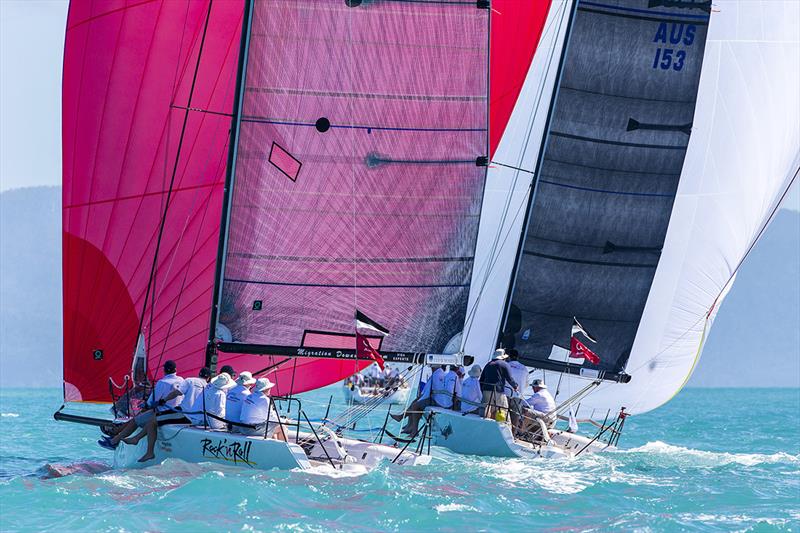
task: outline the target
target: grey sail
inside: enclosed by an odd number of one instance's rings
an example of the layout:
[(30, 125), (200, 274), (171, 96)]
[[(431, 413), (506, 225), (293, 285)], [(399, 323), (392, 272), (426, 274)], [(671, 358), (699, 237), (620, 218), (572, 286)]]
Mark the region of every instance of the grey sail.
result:
[(610, 0), (606, 2), (580, 2), (575, 11), (550, 121), (536, 170), (534, 188), (520, 245), (499, 343), (519, 350), (526, 365), (555, 369), (566, 362), (553, 358), (554, 347), (569, 348), (573, 317), (577, 317), (599, 342), (589, 345), (602, 359), (596, 366), (585, 360), (582, 366), (617, 375), (625, 369), (661, 255), (691, 133), (709, 18), (707, 9), (685, 2), (653, 7), (647, 0)]

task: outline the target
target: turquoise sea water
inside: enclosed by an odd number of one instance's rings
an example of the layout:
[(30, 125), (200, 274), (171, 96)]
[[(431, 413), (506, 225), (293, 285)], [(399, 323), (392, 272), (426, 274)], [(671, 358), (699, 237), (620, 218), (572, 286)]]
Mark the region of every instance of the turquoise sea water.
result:
[[(621, 452), (563, 460), (519, 460), (467, 457), (438, 452), (429, 466), (404, 468), (386, 464), (360, 477), (333, 477), (302, 472), (256, 471), (176, 461), (141, 470), (109, 470), (111, 454), (95, 445), (99, 433), (92, 427), (52, 421), (51, 414), (60, 404), (60, 390), (0, 390), (0, 531), (245, 531), (268, 530), (329, 531), (418, 531), (434, 529), (453, 531), (639, 530), (644, 531), (800, 531), (800, 389), (765, 390), (687, 389), (658, 411), (629, 418), (620, 444)], [(304, 395), (304, 408), (319, 417), (330, 394), (339, 402), (339, 386)], [(102, 414), (104, 407), (80, 407)]]

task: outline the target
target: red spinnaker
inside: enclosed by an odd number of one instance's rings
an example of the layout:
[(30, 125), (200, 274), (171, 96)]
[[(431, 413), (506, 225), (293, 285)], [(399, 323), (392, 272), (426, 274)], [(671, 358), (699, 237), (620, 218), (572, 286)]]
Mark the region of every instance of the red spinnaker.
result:
[[(76, 401), (109, 401), (108, 377), (119, 383), (130, 370), (140, 320), (143, 326), (151, 371), (164, 359), (174, 359), (183, 374), (195, 373), (203, 363), (207, 338), (224, 178), (243, 9), (241, 1), (214, 1), (209, 12), (209, 2), (180, 0), (139, 2), (121, 1), (96, 2), (71, 1), (67, 24), (62, 88), (64, 377), (66, 399)], [(146, 311), (142, 315), (162, 218), (165, 223)]]
[[(225, 174), (243, 14), (243, 0), (111, 0), (104, 2), (73, 0), (68, 14), (62, 87), (64, 380), (66, 399), (73, 401), (108, 401), (108, 377), (119, 383), (129, 371), (140, 325), (145, 336), (150, 377), (158, 377), (164, 359), (176, 360), (181, 375), (195, 375), (203, 364), (209, 324)], [(550, 1), (494, 0), (491, 42), (491, 147), (495, 150), (515, 103), (537, 45)], [(297, 359), (270, 373), (279, 393), (300, 392), (327, 385), (368, 365), (363, 361)], [(297, 179), (306, 187), (310, 174), (293, 156), (305, 143), (290, 142), (294, 133), (280, 130), (282, 143), (267, 161), (286, 177), (288, 187)], [(221, 354), (221, 361), (233, 363), (238, 370), (264, 368), (282, 358)], [(470, 158), (481, 153), (479, 133), (459, 145)], [(477, 218), (470, 200), (457, 205), (452, 201), (444, 206)], [(283, 116), (288, 109), (263, 109), (257, 115)], [(365, 22), (364, 37), (383, 34)], [(466, 127), (481, 123), (471, 116), (462, 118)], [(385, 130), (369, 131), (370, 138), (381, 138)], [(292, 30), (303, 31), (304, 25), (293, 19)], [(391, 79), (392, 68), (374, 72)], [(473, 173), (471, 184), (481, 182), (481, 173)], [(377, 159), (387, 149), (382, 145), (375, 148)], [(397, 31), (409, 33), (411, 26), (398, 26)], [(281, 65), (301, 60), (284, 57)], [(258, 19), (264, 28), (271, 27), (268, 20)], [(354, 348), (354, 337), (342, 348)], [(378, 108), (369, 117), (384, 115)], [(391, 92), (391, 85), (376, 88)]]
[(542, 34), (552, 0), (492, 0), (490, 43), (490, 154), (494, 154), (504, 132), (525, 80)]

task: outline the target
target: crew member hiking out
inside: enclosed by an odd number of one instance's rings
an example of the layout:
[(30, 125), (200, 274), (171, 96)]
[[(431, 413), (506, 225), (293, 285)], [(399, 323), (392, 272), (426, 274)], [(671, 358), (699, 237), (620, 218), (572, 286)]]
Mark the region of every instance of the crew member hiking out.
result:
[(442, 366), (437, 365), (424, 387), (420, 397), (411, 404), (406, 411), (400, 414), (391, 414), (390, 416), (396, 421), (400, 422), (403, 418), (407, 418), (407, 422), (401, 431), (413, 438), (417, 435), (419, 422), (426, 407), (436, 405), (435, 400), (434, 392), (439, 393), (445, 391), (445, 377), (446, 373)]
[[(175, 361), (169, 360), (164, 363), (164, 375), (156, 384), (147, 402), (149, 408), (127, 422), (120, 432), (112, 438), (104, 438), (97, 442), (101, 446), (108, 449), (115, 449), (121, 440), (130, 445), (137, 445), (144, 436), (148, 437), (147, 450), (138, 462), (145, 462), (154, 458), (154, 450), (157, 434), (157, 423), (188, 423), (188, 421), (180, 411), (179, 406), (183, 398), (184, 379), (178, 376)], [(128, 438), (138, 428), (142, 429), (136, 436)]]

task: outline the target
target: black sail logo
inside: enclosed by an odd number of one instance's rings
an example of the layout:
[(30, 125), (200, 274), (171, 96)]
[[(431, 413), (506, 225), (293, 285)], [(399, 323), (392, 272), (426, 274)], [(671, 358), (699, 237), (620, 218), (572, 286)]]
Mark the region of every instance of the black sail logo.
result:
[(206, 438), (201, 440), (202, 450), (202, 456), (230, 462), (236, 464), (243, 463), (252, 466), (256, 465), (250, 459), (250, 453), (252, 442), (241, 443), (235, 441), (229, 442), (225, 439), (216, 442), (210, 439)]

